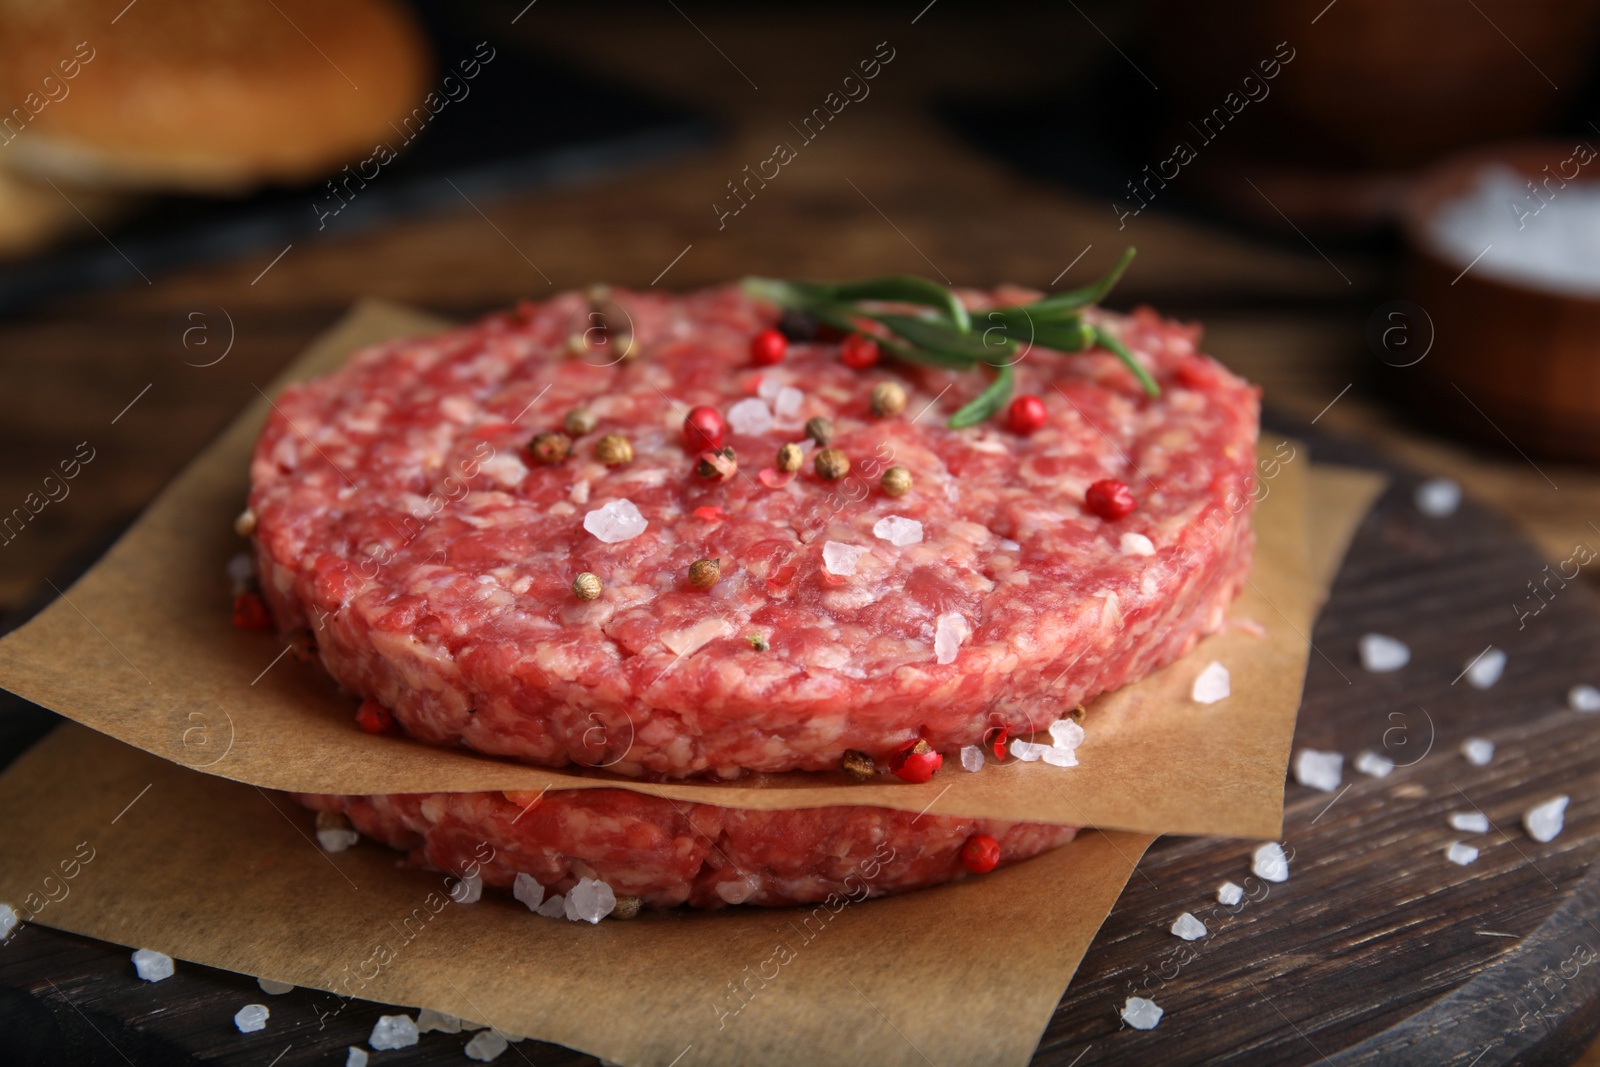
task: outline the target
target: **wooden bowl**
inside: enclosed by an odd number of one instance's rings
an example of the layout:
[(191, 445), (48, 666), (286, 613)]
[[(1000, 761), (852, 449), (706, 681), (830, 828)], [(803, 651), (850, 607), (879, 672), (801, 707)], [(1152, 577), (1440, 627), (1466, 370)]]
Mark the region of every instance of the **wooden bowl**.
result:
[[(1493, 277), (1441, 252), (1431, 225), (1445, 206), (1470, 191), (1483, 167), (1498, 163), (1533, 178), (1572, 156), (1576, 140), (1512, 143), (1456, 156), (1432, 168), (1415, 184), (1402, 212), (1402, 227), (1409, 250), (1405, 289), (1432, 322), (1432, 348), (1404, 376), (1415, 399), (1478, 439), (1498, 440), (1501, 434), (1523, 452), (1600, 463), (1600, 296), (1575, 295)], [(1581, 170), (1577, 181), (1600, 181), (1600, 159)]]

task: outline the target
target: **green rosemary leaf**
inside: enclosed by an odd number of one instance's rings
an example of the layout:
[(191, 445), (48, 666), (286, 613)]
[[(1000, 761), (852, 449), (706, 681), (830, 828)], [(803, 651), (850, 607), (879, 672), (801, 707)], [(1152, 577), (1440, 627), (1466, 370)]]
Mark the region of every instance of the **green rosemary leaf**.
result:
[(1100, 326), (1094, 326), (1093, 330), (1096, 343), (1117, 355), (1129, 368), (1138, 379), (1145, 392), (1151, 396), (1160, 396), (1160, 389), (1156, 383), (1120, 340)]
[(942, 320), (890, 313), (868, 313), (868, 317), (886, 327), (900, 338), (916, 347), (938, 355), (966, 361), (969, 366), (979, 362), (1002, 362), (1015, 348), (1015, 343), (1005, 339), (1003, 344), (996, 346), (986, 344), (983, 336), (959, 331)]
[(973, 400), (954, 413), (947, 425), (954, 429), (975, 425), (988, 419), (1008, 403), (1013, 389), (1014, 375), (1010, 366), (1002, 366), (991, 384)]
[(955, 329), (965, 334), (970, 327), (968, 313), (956, 295), (948, 289), (928, 279), (916, 276), (896, 275), (839, 284), (831, 287), (833, 299), (847, 301), (870, 300), (912, 304), (930, 307), (941, 312)]
[(1097, 281), (1087, 286), (1048, 297), (1031, 305), (1027, 305), (1030, 311), (1049, 309), (1058, 311), (1073, 310), (1097, 303), (1106, 296), (1128, 267), (1135, 255), (1135, 248), (1129, 247), (1107, 273)]

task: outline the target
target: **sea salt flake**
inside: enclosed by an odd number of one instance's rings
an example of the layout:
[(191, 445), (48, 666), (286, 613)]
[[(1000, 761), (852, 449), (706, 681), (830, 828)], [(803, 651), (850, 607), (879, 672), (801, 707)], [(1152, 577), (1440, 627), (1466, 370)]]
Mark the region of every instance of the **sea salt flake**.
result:
[(1524, 827), (1531, 838), (1541, 843), (1549, 842), (1561, 833), (1564, 825), (1564, 814), (1570, 799), (1567, 795), (1561, 795), (1528, 809), (1523, 816)]
[(531, 910), (536, 912), (544, 897), (544, 886), (528, 874), (519, 872), (514, 879), (513, 888), (513, 897)]
[(1447, 517), (1458, 509), (1462, 496), (1461, 487), (1454, 481), (1444, 478), (1426, 480), (1418, 486), (1414, 495), (1414, 502), (1418, 511), (1430, 517), (1437, 518)]
[(410, 1016), (402, 1015), (381, 1015), (370, 1035), (368, 1043), (371, 1048), (378, 1051), (411, 1047), (418, 1043), (419, 1032), (416, 1023)]
[(1191, 694), (1193, 701), (1204, 704), (1213, 704), (1227, 698), (1231, 692), (1231, 682), (1228, 670), (1219, 662), (1213, 661), (1201, 671), (1194, 681)]
[(363, 1048), (355, 1046), (348, 1046), (347, 1056), (344, 1067), (368, 1067), (369, 1057), (367, 1051)]
[(316, 836), (319, 844), (325, 852), (336, 853), (344, 851), (356, 844), (360, 838), (359, 832), (349, 828), (337, 827), (329, 827), (316, 830)]
[(1358, 645), (1362, 666), (1369, 672), (1381, 673), (1395, 671), (1406, 665), (1410, 658), (1410, 650), (1404, 643), (1392, 637), (1374, 633), (1370, 633), (1360, 637)]
[(770, 402), (774, 401), (780, 391), (786, 387), (784, 382), (774, 374), (766, 374), (761, 377), (756, 393), (761, 399)]
[(1449, 815), (1449, 822), (1452, 828), (1458, 831), (1476, 833), (1487, 833), (1491, 826), (1486, 815), (1480, 812), (1460, 812)]
[(727, 411), (727, 424), (734, 433), (744, 436), (760, 436), (770, 431), (773, 423), (772, 412), (763, 399), (749, 398), (736, 402)]
[(1300, 784), (1331, 793), (1339, 788), (1342, 778), (1343, 756), (1338, 753), (1321, 751), (1307, 748), (1297, 751), (1294, 762), (1294, 776)]
[(1502, 676), (1507, 660), (1507, 654), (1502, 650), (1491, 646), (1488, 650), (1471, 662), (1465, 669), (1465, 678), (1475, 688), (1482, 690), (1492, 687)]
[(1279, 843), (1267, 843), (1257, 848), (1253, 854), (1252, 871), (1257, 876), (1270, 882), (1285, 882), (1288, 878), (1288, 859)]
[(1586, 684), (1581, 684), (1569, 690), (1567, 697), (1568, 706), (1574, 711), (1578, 712), (1589, 713), (1600, 711), (1600, 688)]
[(468, 904), (478, 902), (481, 898), (483, 884), (481, 876), (474, 874), (460, 879), (449, 889), (449, 895), (457, 904)]
[(170, 977), (176, 972), (173, 957), (152, 950), (141, 948), (130, 955), (138, 977), (148, 982), (157, 982)]
[(647, 521), (630, 500), (623, 498), (609, 502), (601, 507), (586, 514), (583, 523), (584, 529), (604, 543), (617, 543), (629, 540), (643, 533), (647, 527)]
[(1170, 929), (1173, 934), (1187, 941), (1193, 941), (1205, 936), (1208, 932), (1207, 928), (1203, 922), (1195, 917), (1192, 913), (1184, 911), (1172, 925)]
[(922, 522), (900, 516), (891, 515), (878, 520), (873, 527), (873, 532), (876, 537), (888, 541), (898, 547), (905, 547), (921, 543), (925, 537)]
[(859, 546), (833, 541), (826, 541), (823, 547), (823, 559), (826, 570), (835, 576), (850, 576), (855, 574), (859, 558), (868, 551), (867, 546)]
[(1377, 778), (1387, 777), (1395, 768), (1395, 763), (1386, 757), (1370, 751), (1363, 751), (1357, 758), (1354, 764), (1356, 770), (1364, 774)]
[(546, 898), (536, 910), (539, 915), (549, 918), (560, 918), (565, 916), (565, 898), (560, 894), (552, 894)]
[(971, 634), (971, 627), (964, 615), (954, 612), (946, 612), (937, 617), (935, 631), (934, 647), (937, 664), (944, 665), (952, 663), (956, 658), (959, 647)]
[(1060, 767), (1073, 767), (1079, 765), (1074, 750), (1055, 746), (1042, 746), (1043, 750), (1040, 754), (1042, 760), (1048, 764)]
[(778, 391), (774, 404), (774, 413), (778, 419), (787, 420), (795, 418), (799, 413), (804, 401), (804, 394), (801, 390), (791, 387), (784, 387)]
[(1479, 856), (1479, 850), (1475, 847), (1459, 842), (1453, 842), (1446, 851), (1446, 855), (1449, 861), (1458, 865), (1465, 866), (1474, 862)]
[(265, 978), (258, 978), (258, 986), (263, 992), (274, 996), (286, 994), (294, 990), (295, 986), (290, 983), (284, 983)]
[(1491, 761), (1495, 751), (1495, 746), (1494, 742), (1481, 738), (1469, 738), (1461, 745), (1461, 750), (1467, 761), (1475, 766), (1487, 766)]
[(1230, 881), (1226, 881), (1218, 888), (1217, 899), (1219, 903), (1225, 906), (1232, 906), (1239, 903), (1243, 898), (1243, 891), (1241, 887)]
[(970, 772), (977, 772), (983, 769), (985, 762), (984, 750), (980, 747), (970, 745), (960, 748), (960, 761), (963, 768)]
[(238, 1030), (242, 1033), (256, 1032), (264, 1029), (271, 1012), (265, 1005), (257, 1004), (247, 1004), (234, 1014), (233, 1019)]
[(467, 1058), (481, 1062), (491, 1062), (503, 1053), (508, 1047), (507, 1039), (495, 1030), (484, 1030), (475, 1035), (466, 1045), (464, 1050)]
[(1074, 750), (1084, 741), (1085, 733), (1081, 725), (1072, 719), (1064, 718), (1053, 723), (1049, 726), (1049, 731), (1054, 747), (1069, 750)]
[(1158, 1024), (1164, 1013), (1162, 1009), (1152, 1000), (1136, 997), (1126, 998), (1125, 1004), (1120, 1013), (1122, 1019), (1128, 1026), (1142, 1030), (1151, 1030)]
[(1120, 549), (1123, 554), (1143, 556), (1153, 556), (1156, 550), (1152, 541), (1145, 535), (1134, 532), (1126, 532), (1120, 538)]
[(599, 880), (585, 877), (580, 879), (576, 886), (567, 895), (565, 903), (565, 916), (572, 921), (586, 921), (592, 924), (597, 924), (614, 910), (616, 903), (614, 892), (608, 884)]
[(1020, 738), (1014, 738), (1010, 743), (1009, 749), (1013, 757), (1024, 762), (1034, 762), (1040, 760), (1044, 753), (1049, 750), (1051, 746), (1029, 742)]
[(462, 1030), (461, 1020), (455, 1016), (439, 1012), (429, 1008), (422, 1008), (419, 1012), (416, 1022), (417, 1029), (419, 1034), (435, 1031), (446, 1033), (458, 1033)]

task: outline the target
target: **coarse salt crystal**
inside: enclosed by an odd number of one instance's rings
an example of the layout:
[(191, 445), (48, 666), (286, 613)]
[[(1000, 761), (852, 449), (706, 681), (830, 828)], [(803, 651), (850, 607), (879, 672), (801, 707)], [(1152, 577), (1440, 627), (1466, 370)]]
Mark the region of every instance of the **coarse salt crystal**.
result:
[(1183, 912), (1172, 925), (1170, 929), (1173, 934), (1187, 941), (1193, 941), (1205, 936), (1208, 931), (1204, 923), (1188, 912)]
[(1507, 653), (1492, 646), (1467, 666), (1464, 672), (1467, 680), (1473, 687), (1481, 690), (1490, 688), (1501, 678), (1507, 661)]
[(475, 903), (480, 900), (482, 892), (482, 879), (480, 875), (475, 874), (460, 878), (455, 885), (450, 888), (449, 895), (456, 903), (461, 904)]
[(734, 433), (746, 436), (760, 436), (771, 430), (773, 421), (772, 412), (763, 399), (747, 398), (734, 403), (727, 411), (727, 424)]
[(1134, 532), (1127, 532), (1122, 535), (1120, 541), (1120, 549), (1123, 554), (1143, 556), (1153, 556), (1155, 552), (1155, 546), (1147, 536)]
[(971, 627), (964, 615), (954, 612), (946, 612), (937, 617), (935, 631), (934, 648), (937, 663), (941, 665), (952, 663), (956, 658), (959, 647), (971, 634)]
[(585, 530), (604, 543), (617, 543), (629, 540), (643, 533), (649, 524), (632, 502), (624, 497), (610, 502), (586, 514), (583, 523)]
[(586, 921), (592, 924), (597, 924), (614, 910), (616, 903), (614, 892), (608, 884), (599, 880), (585, 877), (580, 879), (576, 886), (567, 895), (565, 903), (565, 918), (574, 921)]
[(236, 1012), (233, 1018), (237, 1029), (243, 1033), (257, 1032), (264, 1029), (271, 1012), (265, 1005), (257, 1004), (247, 1004)]
[(1487, 766), (1491, 761), (1495, 751), (1495, 744), (1491, 741), (1481, 738), (1470, 738), (1461, 745), (1461, 750), (1467, 761), (1475, 766)]
[(531, 910), (537, 911), (544, 898), (544, 886), (528, 874), (519, 872), (514, 879), (513, 888), (513, 897)]
[(1230, 881), (1226, 881), (1218, 888), (1217, 899), (1219, 903), (1225, 906), (1232, 906), (1239, 903), (1243, 898), (1243, 891), (1241, 887)]
[(411, 1017), (402, 1014), (380, 1016), (371, 1033), (368, 1043), (372, 1049), (382, 1051), (414, 1046), (418, 1043), (419, 1033), (416, 1023)]
[(1588, 684), (1581, 684), (1570, 689), (1567, 696), (1568, 706), (1574, 711), (1586, 713), (1600, 711), (1600, 689)]
[(1288, 859), (1279, 843), (1267, 843), (1257, 848), (1253, 854), (1252, 871), (1259, 877), (1272, 882), (1285, 882), (1288, 877)]
[(1340, 753), (1322, 751), (1306, 748), (1296, 753), (1294, 764), (1294, 776), (1300, 784), (1331, 793), (1339, 788), (1342, 778), (1343, 757)]
[(1564, 814), (1570, 799), (1567, 795), (1561, 795), (1528, 809), (1523, 816), (1524, 827), (1529, 835), (1536, 841), (1543, 843), (1549, 842), (1561, 833), (1564, 825)]
[(1043, 746), (1044, 750), (1040, 755), (1044, 762), (1051, 765), (1061, 767), (1068, 767), (1079, 766), (1073, 749), (1054, 746)]
[(363, 1048), (355, 1046), (348, 1046), (347, 1056), (344, 1067), (368, 1067), (369, 1058), (367, 1051)]
[(973, 772), (981, 771), (985, 763), (984, 753), (982, 747), (969, 745), (960, 749), (960, 761), (962, 766), (966, 771)]
[(1212, 704), (1227, 698), (1232, 690), (1229, 672), (1220, 662), (1214, 661), (1201, 671), (1194, 681), (1191, 694), (1193, 701), (1204, 704)]
[(326, 852), (335, 853), (344, 851), (356, 844), (360, 838), (359, 832), (346, 827), (329, 827), (317, 829), (316, 836), (319, 844)]
[(1151, 1030), (1158, 1024), (1164, 1013), (1162, 1009), (1152, 1000), (1136, 997), (1126, 998), (1125, 1005), (1120, 1013), (1122, 1020), (1131, 1027), (1142, 1030)]
[(804, 401), (804, 395), (801, 390), (791, 387), (783, 387), (777, 394), (774, 404), (774, 413), (778, 419), (789, 420), (797, 416)]
[(170, 977), (175, 973), (174, 960), (170, 956), (148, 949), (139, 949), (130, 955), (138, 977), (148, 982), (157, 982)]
[(1080, 724), (1071, 718), (1064, 718), (1053, 723), (1049, 726), (1049, 731), (1054, 747), (1069, 750), (1075, 750), (1083, 741), (1085, 737), (1085, 732)]
[(1404, 643), (1392, 637), (1370, 632), (1359, 639), (1359, 652), (1362, 664), (1367, 671), (1379, 673), (1395, 671), (1406, 665), (1410, 658), (1410, 650)]
[(899, 547), (905, 547), (921, 543), (925, 537), (922, 522), (900, 516), (891, 515), (878, 520), (873, 527), (874, 535)]
[(464, 1050), (467, 1058), (481, 1062), (491, 1062), (503, 1053), (508, 1047), (507, 1039), (495, 1030), (483, 1030), (474, 1036), (466, 1045)]
[(252, 582), (255, 576), (255, 564), (252, 556), (247, 553), (239, 553), (230, 558), (227, 565), (227, 573), (231, 581), (237, 585), (246, 585)]
[(1449, 822), (1452, 828), (1462, 832), (1484, 833), (1489, 831), (1490, 825), (1487, 816), (1480, 812), (1459, 812), (1449, 815)]
[(1034, 762), (1040, 760), (1043, 755), (1051, 746), (1029, 742), (1020, 738), (1011, 739), (1009, 748), (1013, 757), (1024, 762)]
[(824, 565), (828, 572), (837, 576), (850, 576), (856, 574), (859, 558), (868, 551), (867, 546), (859, 546), (833, 541), (826, 541), (823, 547), (823, 557)]
[(1394, 762), (1386, 757), (1370, 751), (1363, 751), (1357, 758), (1354, 765), (1359, 772), (1378, 778), (1387, 777), (1395, 768)]
[(1452, 842), (1446, 851), (1447, 858), (1452, 863), (1463, 866), (1473, 863), (1479, 856), (1479, 850), (1475, 847), (1459, 842)]
[(549, 918), (560, 918), (565, 916), (565, 898), (560, 894), (552, 894), (546, 898), (536, 910), (539, 915)]
[(760, 398), (769, 402), (773, 401), (781, 390), (786, 387), (784, 381), (775, 374), (769, 373), (761, 376), (756, 392)]
[(1449, 479), (1437, 478), (1425, 481), (1418, 486), (1414, 495), (1414, 502), (1418, 511), (1430, 517), (1439, 518), (1446, 517), (1454, 513), (1459, 506), (1462, 496), (1461, 486)]
[(1021, 547), (1019, 542), (1009, 539), (1001, 538), (998, 543), (1000, 548), (1009, 551), (1016, 551)]
[(446, 1033), (458, 1033), (462, 1030), (461, 1020), (456, 1016), (439, 1012), (429, 1008), (422, 1008), (419, 1012), (416, 1023), (419, 1034), (435, 1031)]
[(286, 994), (294, 990), (295, 986), (290, 983), (285, 983), (263, 978), (258, 978), (258, 986), (263, 992), (274, 996)]

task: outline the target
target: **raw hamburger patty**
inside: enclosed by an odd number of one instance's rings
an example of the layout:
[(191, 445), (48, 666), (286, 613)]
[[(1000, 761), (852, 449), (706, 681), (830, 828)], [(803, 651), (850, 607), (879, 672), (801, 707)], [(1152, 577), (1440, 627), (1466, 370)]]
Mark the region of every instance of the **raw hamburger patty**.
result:
[[(919, 734), (947, 754), (1003, 724), (1014, 734), (1040, 729), (1077, 704), (1169, 664), (1218, 627), (1247, 570), (1253, 539), (1247, 522), (1258, 420), (1257, 391), (1196, 350), (1198, 332), (1142, 310), (1129, 317), (1090, 312), (1128, 344), (1164, 390), (1152, 400), (1111, 353), (1030, 351), (1016, 367), (1017, 394), (1038, 394), (1049, 418), (1031, 437), (1008, 432), (998, 420), (950, 431), (946, 419), (986, 383), (984, 374), (882, 364), (862, 372), (841, 364), (838, 343), (793, 344), (779, 366), (751, 366), (750, 338), (777, 316), (730, 286), (686, 295), (616, 293), (631, 325), (635, 358), (623, 362), (573, 343), (589, 324), (587, 299), (575, 292), (435, 336), (400, 340), (361, 351), (338, 373), (283, 391), (260, 436), (252, 466), (255, 547), (264, 593), (281, 628), (311, 630), (323, 665), (350, 691), (385, 705), (410, 735), (538, 764), (603, 766), (632, 777), (834, 768), (848, 749), (882, 757)], [(831, 419), (852, 474), (828, 483), (806, 461), (792, 481), (761, 472), (813, 415)], [(705, 403), (729, 416), (740, 472), (724, 483), (700, 477), (682, 429), (687, 408)], [(525, 448), (534, 433), (559, 430), (574, 407), (598, 417), (564, 461), (542, 466)], [(1125, 481), (1139, 502), (1132, 515), (1108, 522), (1085, 508), (1085, 487), (1105, 477)], [(589, 531), (603, 508), (638, 511), (644, 531), (610, 544)], [(879, 419), (869, 413), (869, 392), (879, 380), (901, 381), (910, 395), (903, 415)], [(631, 439), (633, 460), (610, 468), (595, 460), (595, 442), (613, 432)], [(864, 550), (849, 577), (828, 572), (823, 551), (829, 542)], [(721, 580), (707, 592), (691, 587), (686, 572), (699, 558), (720, 558)], [(878, 524), (890, 515), (921, 523), (921, 542), (896, 545)], [(877, 483), (888, 463), (906, 467), (915, 485), (893, 499)], [(570, 585), (585, 570), (605, 583), (598, 600), (578, 600)], [(775, 413), (770, 430), (734, 417), (753, 403)]]
[(485, 884), (511, 887), (517, 873), (527, 873), (552, 892), (567, 893), (582, 876), (606, 882), (618, 897), (637, 896), (649, 905), (712, 908), (741, 903), (778, 906), (824, 901), (831, 894), (861, 899), (923, 888), (966, 876), (960, 849), (973, 834), (989, 834), (999, 841), (1003, 866), (1071, 841), (1075, 827), (917, 814), (867, 806), (831, 807), (785, 811), (758, 811), (679, 802), (618, 789), (581, 789), (522, 794), (496, 792), (296, 797), (313, 810), (343, 812), (362, 834), (404, 851), (421, 866), (459, 875), (476, 865)]

